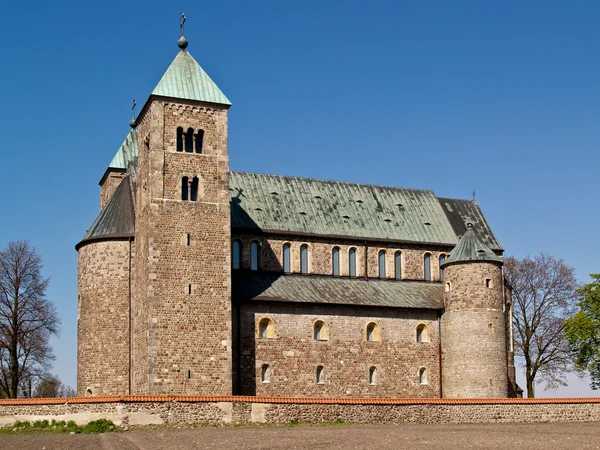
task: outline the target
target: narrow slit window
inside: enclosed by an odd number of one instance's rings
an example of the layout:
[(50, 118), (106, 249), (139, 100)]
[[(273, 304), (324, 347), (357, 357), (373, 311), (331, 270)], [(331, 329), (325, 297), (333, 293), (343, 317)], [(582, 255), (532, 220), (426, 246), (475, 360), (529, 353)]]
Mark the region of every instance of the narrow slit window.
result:
[(332, 275), (334, 276), (338, 276), (340, 275), (340, 271), (339, 258), (340, 250), (338, 247), (334, 247), (332, 251)]
[(417, 343), (423, 343), (430, 342), (429, 333), (429, 331), (427, 325), (423, 324), (419, 324), (416, 329), (416, 337)]
[(446, 256), (443, 254), (439, 256), (439, 278), (443, 283), (443, 272), (442, 265), (444, 264)]
[(487, 278), (485, 281), (485, 284), (486, 288), (491, 288), (491, 279)]
[(301, 273), (303, 274), (307, 274), (308, 272), (308, 245), (304, 244), (303, 244), (300, 249), (300, 265)]
[(269, 371), (269, 365), (267, 364), (263, 364), (261, 370), (261, 377), (262, 383), (268, 383), (270, 382)]
[(291, 271), (291, 247), (289, 243), (287, 243), (283, 245), (283, 269), (284, 273), (290, 273)]
[(240, 269), (242, 264), (241, 265), (242, 257), (242, 246), (241, 241), (237, 240), (233, 240), (232, 251), (232, 268), (235, 269)]
[(256, 271), (259, 269), (259, 253), (260, 247), (258, 242), (254, 240), (251, 244), (250, 249), (250, 258), (251, 262), (250, 267), (251, 270)]
[(324, 369), (323, 366), (318, 366), (316, 370), (316, 380), (317, 384), (322, 384), (323, 382), (323, 373)]
[(188, 294), (191, 295), (192, 293), (192, 286), (190, 283), (188, 286)]
[(424, 256), (424, 280), (426, 281), (430, 281), (431, 279), (431, 255), (427, 252)]
[(349, 276), (351, 277), (355, 277), (357, 276), (356, 263), (356, 249), (352, 247), (349, 251)]
[(176, 151), (178, 152), (182, 152), (183, 150), (183, 129), (182, 127), (178, 127), (177, 129), (176, 146)]
[(198, 195), (198, 189), (199, 181), (198, 177), (194, 177), (192, 180), (190, 192), (190, 200), (193, 201), (197, 201)]
[(396, 280), (400, 280), (402, 276), (401, 271), (401, 252), (396, 252), (394, 256), (394, 272), (395, 278)]
[(386, 252), (383, 250), (381, 250), (378, 255), (379, 273), (379, 278), (385, 278), (386, 276), (386, 260), (385, 262), (386, 256)]
[(376, 367), (372, 366), (374, 367), (370, 367), (369, 372), (369, 384), (371, 385), (375, 385), (376, 383)]
[(196, 149), (195, 147), (196, 153), (201, 154), (203, 151), (203, 146), (204, 130), (199, 130), (196, 136)]
[(188, 177), (183, 177), (182, 180), (182, 185), (181, 190), (182, 200), (187, 201), (189, 197), (189, 181)]
[(191, 244), (191, 235), (189, 234), (187, 234), (187, 246), (190, 246)]
[(419, 371), (419, 383), (422, 385), (427, 385), (428, 383), (427, 376), (427, 372), (426, 368), (421, 368)]
[(194, 152), (193, 151), (193, 140), (194, 130), (190, 127), (185, 134), (185, 152), (190, 153)]

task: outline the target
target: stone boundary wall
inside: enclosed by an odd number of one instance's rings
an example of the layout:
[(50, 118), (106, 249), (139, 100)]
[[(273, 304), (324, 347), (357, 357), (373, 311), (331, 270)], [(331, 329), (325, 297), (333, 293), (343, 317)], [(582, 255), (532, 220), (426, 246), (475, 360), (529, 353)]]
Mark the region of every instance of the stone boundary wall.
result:
[(515, 423), (600, 421), (600, 398), (556, 399), (361, 399), (247, 397), (131, 396), (130, 396), (111, 397), (86, 397), (43, 399), (0, 400), (0, 426), (8, 426), (19, 420), (72, 420), (81, 425), (100, 418), (109, 419), (119, 426), (207, 424), (212, 425), (276, 423), (284, 424), (296, 421), (304, 423), (317, 423), (341, 421), (348, 423)]

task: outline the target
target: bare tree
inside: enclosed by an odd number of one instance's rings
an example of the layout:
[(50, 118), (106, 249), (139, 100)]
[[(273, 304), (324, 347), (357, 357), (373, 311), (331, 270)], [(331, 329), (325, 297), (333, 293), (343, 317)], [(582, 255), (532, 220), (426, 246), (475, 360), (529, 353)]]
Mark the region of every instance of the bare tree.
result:
[(49, 342), (50, 337), (59, 331), (60, 323), (55, 306), (44, 296), (50, 280), (41, 276), (42, 264), (41, 258), (27, 241), (10, 242), (6, 248), (0, 251), (0, 395), (10, 398), (16, 398), (20, 391), (26, 390), (25, 384), (45, 373), (54, 357)]
[(56, 375), (50, 374), (46, 374), (40, 379), (33, 392), (33, 397), (40, 398), (67, 397), (76, 396), (75, 390), (69, 386), (64, 384)]
[(535, 384), (544, 381), (548, 389), (565, 384), (564, 374), (572, 369), (572, 360), (564, 334), (565, 321), (573, 312), (577, 298), (576, 291), (578, 287), (573, 268), (551, 255), (542, 252), (533, 258), (527, 257), (521, 259), (507, 257), (504, 264), (505, 276), (513, 288), (512, 295), (515, 333), (514, 338), (517, 356), (524, 365), (528, 397), (535, 397)]

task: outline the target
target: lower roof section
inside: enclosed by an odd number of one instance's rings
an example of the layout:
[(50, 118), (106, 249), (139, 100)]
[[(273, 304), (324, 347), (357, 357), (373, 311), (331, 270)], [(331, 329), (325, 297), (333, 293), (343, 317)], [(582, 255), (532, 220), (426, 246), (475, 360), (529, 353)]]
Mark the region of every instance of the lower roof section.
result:
[(443, 287), (440, 283), (430, 282), (402, 281), (310, 275), (265, 273), (241, 271), (235, 271), (232, 277), (232, 293), (234, 298), (254, 300), (330, 304), (373, 306), (403, 308), (428, 309), (443, 309)]

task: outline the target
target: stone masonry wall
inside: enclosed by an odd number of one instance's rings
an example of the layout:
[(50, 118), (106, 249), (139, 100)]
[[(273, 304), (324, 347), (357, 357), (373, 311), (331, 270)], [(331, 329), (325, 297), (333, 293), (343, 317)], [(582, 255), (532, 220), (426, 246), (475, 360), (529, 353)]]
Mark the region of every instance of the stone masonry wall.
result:
[(146, 399), (126, 398), (104, 399), (100, 402), (84, 402), (80, 399), (39, 399), (35, 402), (0, 401), (0, 426), (7, 426), (18, 420), (72, 420), (81, 425), (100, 418), (112, 420), (117, 426), (166, 425), (178, 426), (196, 424), (215, 425), (238, 424), (285, 424), (294, 421), (305, 423), (321, 423), (341, 421), (348, 423), (522, 423), (600, 421), (600, 402), (596, 399), (520, 399), (504, 402), (472, 400), (455, 400), (451, 403), (438, 399), (392, 400), (362, 399), (352, 403), (335, 399), (301, 402), (296, 399), (257, 398), (252, 400), (232, 397), (195, 399), (191, 398), (169, 398), (162, 400), (158, 397)]
[(506, 330), (503, 292), (504, 286), (501, 267), (497, 264), (472, 262), (463, 264), (453, 264), (445, 267), (446, 291), (444, 295), (445, 310), (442, 316), (441, 325), (443, 384), (443, 396), (447, 398), (458, 397), (506, 397), (508, 387)]
[(79, 300), (78, 321), (78, 347), (77, 390), (80, 395), (113, 395), (129, 393), (129, 264), (130, 243), (126, 241), (104, 241), (87, 243), (80, 248), (78, 254), (78, 296)]
[[(334, 247), (340, 247), (340, 276), (349, 276), (349, 258), (348, 253), (351, 248), (355, 248), (357, 256), (357, 276), (365, 277), (365, 242), (347, 240), (343, 241), (319, 238), (314, 238), (302, 240), (292, 236), (262, 235), (258, 236), (249, 233), (233, 232), (232, 239), (239, 239), (243, 246), (243, 262), (242, 266), (245, 270), (250, 268), (250, 243), (257, 240), (260, 244), (260, 254), (259, 261), (261, 270), (277, 272), (283, 271), (283, 245), (288, 242), (291, 246), (291, 273), (300, 273), (300, 246), (308, 243), (308, 272), (313, 274), (332, 275), (332, 251)], [(392, 280), (395, 276), (394, 253), (401, 251), (401, 267), (402, 279), (411, 280), (424, 280), (424, 253), (431, 253), (431, 280), (440, 281), (439, 256), (446, 255), (450, 249), (434, 248), (421, 248), (417, 246), (390, 247), (389, 245), (379, 245), (369, 243), (366, 248), (368, 257), (366, 266), (369, 278), (379, 278), (378, 254), (383, 249), (386, 253), (386, 270), (385, 277)]]
[[(140, 149), (138, 179), (139, 218), (136, 222), (136, 245), (147, 247), (140, 250), (142, 269), (135, 275), (138, 295), (136, 316), (147, 314), (146, 318), (139, 316), (140, 332), (147, 326), (147, 338), (136, 332), (136, 346), (147, 365), (139, 365), (139, 377), (146, 369), (148, 384), (135, 385), (138, 393), (182, 393), (230, 395), (232, 391), (231, 356), (230, 220), (227, 144), (227, 109), (199, 105), (170, 103), (156, 100), (151, 105), (140, 125), (140, 146), (149, 145)], [(176, 131), (178, 126), (204, 130), (203, 154), (176, 152)], [(182, 201), (181, 196), (181, 178), (197, 176), (200, 180), (198, 201)]]
[(100, 210), (102, 210), (108, 201), (112, 196), (117, 188), (119, 186), (125, 175), (125, 171), (109, 171), (104, 181), (101, 186), (100, 199)]
[[(241, 305), (240, 328), (241, 394), (265, 396), (338, 397), (439, 397), (439, 342), (437, 312), (421, 310), (398, 310), (382, 308), (354, 307), (335, 305), (277, 304), (265, 302), (253, 302)], [(260, 337), (259, 322), (266, 318), (273, 320), (273, 336), (269, 338)], [(417, 343), (417, 325), (427, 325), (428, 342)], [(376, 340), (369, 342), (366, 337), (367, 324), (377, 323)], [(314, 338), (314, 325), (318, 320), (325, 323), (320, 341)], [(427, 370), (425, 383), (420, 384), (419, 371), (422, 367)], [(317, 366), (323, 366), (322, 381), (317, 383), (316, 374)], [(262, 381), (262, 372), (264, 364), (268, 365), (268, 382)], [(372, 382), (369, 378), (370, 367), (376, 367)]]

